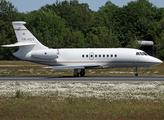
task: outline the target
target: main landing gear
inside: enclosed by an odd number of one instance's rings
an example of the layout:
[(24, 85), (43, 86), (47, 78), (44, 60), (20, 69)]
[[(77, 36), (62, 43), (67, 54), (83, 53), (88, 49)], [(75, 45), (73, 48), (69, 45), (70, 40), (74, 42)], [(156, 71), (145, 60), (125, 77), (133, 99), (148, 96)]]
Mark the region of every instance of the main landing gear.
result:
[[(77, 77), (79, 76), (78, 69), (74, 69), (74, 76)], [(85, 69), (81, 69), (80, 74), (80, 76), (85, 76)]]
[(138, 74), (138, 67), (136, 67), (136, 71), (135, 75), (137, 78)]

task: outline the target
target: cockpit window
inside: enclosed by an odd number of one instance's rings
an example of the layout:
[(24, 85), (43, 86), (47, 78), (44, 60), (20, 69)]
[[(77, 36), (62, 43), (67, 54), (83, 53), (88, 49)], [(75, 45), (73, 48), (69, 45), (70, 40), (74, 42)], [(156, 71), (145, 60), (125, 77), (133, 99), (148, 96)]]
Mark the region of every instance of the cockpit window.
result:
[(140, 53), (138, 52), (136, 52), (136, 55), (140, 55)]
[(148, 55), (145, 51), (144, 53), (143, 51), (144, 55), (148, 56)]
[(139, 53), (142, 55), (144, 55), (144, 53), (142, 52)]
[(136, 52), (136, 55), (140, 55), (145, 56), (143, 55), (147, 56), (149, 55), (145, 52)]

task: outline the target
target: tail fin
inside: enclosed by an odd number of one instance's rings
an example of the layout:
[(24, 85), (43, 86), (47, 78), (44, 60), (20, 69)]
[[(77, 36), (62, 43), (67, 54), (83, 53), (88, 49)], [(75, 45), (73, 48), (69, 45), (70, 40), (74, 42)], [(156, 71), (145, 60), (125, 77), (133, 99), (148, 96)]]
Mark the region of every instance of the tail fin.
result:
[(17, 22), (12, 22), (14, 30), (15, 30), (16, 38), (17, 36), (18, 43), (13, 44), (9, 45), (3, 45), (4, 47), (8, 47), (23, 46), (34, 46), (32, 50), (36, 50), (47, 49), (47, 47), (46, 47), (39, 42), (31, 33), (24, 25), (25, 23), (26, 25), (26, 22), (20, 21), (15, 21)]
[(13, 26), (18, 42), (14, 44), (6, 45), (2, 45), (2, 47), (14, 47), (19, 46), (19, 50), (17, 52), (13, 53), (14, 55), (15, 56), (22, 59), (28, 52), (33, 51), (48, 49), (48, 47), (46, 47), (39, 42), (31, 33), (31, 32), (23, 25), (27, 23), (23, 21), (14, 21), (16, 22), (12, 22)]

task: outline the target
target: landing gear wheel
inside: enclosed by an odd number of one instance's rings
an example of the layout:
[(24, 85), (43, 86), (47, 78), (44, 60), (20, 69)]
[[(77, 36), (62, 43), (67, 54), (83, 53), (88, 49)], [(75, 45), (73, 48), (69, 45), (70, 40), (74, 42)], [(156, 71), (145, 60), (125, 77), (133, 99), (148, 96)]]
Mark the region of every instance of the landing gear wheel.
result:
[(138, 73), (135, 73), (136, 78), (138, 75)]
[(135, 75), (137, 78), (138, 74), (138, 67), (136, 67), (136, 71)]
[(81, 69), (80, 76), (85, 76), (85, 69)]
[(74, 69), (74, 76), (77, 77), (79, 76), (78, 69)]

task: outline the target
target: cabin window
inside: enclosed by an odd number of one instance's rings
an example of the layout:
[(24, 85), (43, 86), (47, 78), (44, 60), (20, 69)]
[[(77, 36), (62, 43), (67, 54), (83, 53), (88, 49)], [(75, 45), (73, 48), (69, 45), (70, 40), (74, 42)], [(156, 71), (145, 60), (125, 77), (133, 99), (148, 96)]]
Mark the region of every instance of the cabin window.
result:
[(88, 55), (85, 56), (88, 58)]
[(97, 57), (97, 55), (94, 56)]
[(113, 57), (113, 55), (110, 56)]
[(115, 56), (116, 57), (117, 57), (116, 53)]
[(102, 56), (105, 57), (105, 55)]
[(84, 55), (81, 56), (84, 58)]
[(98, 56), (101, 57), (101, 55)]
[(108, 57), (109, 57), (108, 53), (107, 56)]

